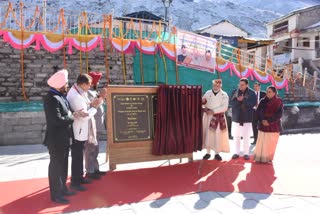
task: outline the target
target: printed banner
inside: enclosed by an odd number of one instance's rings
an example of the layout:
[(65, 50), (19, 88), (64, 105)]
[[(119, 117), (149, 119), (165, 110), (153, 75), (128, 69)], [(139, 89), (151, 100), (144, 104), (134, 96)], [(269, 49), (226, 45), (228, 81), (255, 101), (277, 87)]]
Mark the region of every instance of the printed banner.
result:
[(180, 65), (196, 69), (209, 71), (213, 73), (215, 69), (216, 43), (217, 43), (216, 39), (202, 36), (188, 32), (182, 31), (177, 31), (177, 58), (176, 58), (178, 65)]

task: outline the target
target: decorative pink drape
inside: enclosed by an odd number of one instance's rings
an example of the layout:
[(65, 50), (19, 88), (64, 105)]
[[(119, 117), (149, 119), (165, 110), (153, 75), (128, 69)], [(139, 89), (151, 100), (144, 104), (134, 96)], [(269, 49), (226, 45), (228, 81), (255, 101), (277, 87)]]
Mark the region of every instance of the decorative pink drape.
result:
[(202, 86), (189, 86), (181, 85), (177, 86), (171, 85), (160, 85), (157, 93), (158, 97), (156, 123), (155, 132), (155, 136), (152, 153), (155, 155), (160, 155), (179, 154), (190, 153), (202, 149), (202, 114), (201, 110), (202, 106), (201, 102), (202, 94)]

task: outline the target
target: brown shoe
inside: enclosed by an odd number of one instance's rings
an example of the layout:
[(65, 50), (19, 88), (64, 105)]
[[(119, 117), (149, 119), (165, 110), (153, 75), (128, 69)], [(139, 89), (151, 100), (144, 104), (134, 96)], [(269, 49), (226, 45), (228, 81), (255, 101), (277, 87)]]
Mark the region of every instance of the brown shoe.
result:
[(55, 198), (50, 199), (54, 202), (61, 204), (69, 204), (69, 200), (68, 200), (63, 197), (58, 197), (56, 198)]
[(81, 184), (88, 184), (92, 183), (92, 180), (91, 179), (83, 178), (81, 180)]
[(63, 189), (63, 194), (62, 192), (63, 196), (71, 196), (76, 194), (76, 192), (68, 190), (68, 189), (64, 190)]
[(76, 185), (71, 183), (70, 185), (70, 189), (78, 191), (86, 191), (87, 189), (81, 185)]
[(100, 179), (100, 175), (95, 173), (86, 173), (86, 177), (90, 179), (95, 179), (96, 180)]
[(100, 175), (101, 176), (107, 175), (106, 174), (107, 172), (98, 170), (93, 173)]

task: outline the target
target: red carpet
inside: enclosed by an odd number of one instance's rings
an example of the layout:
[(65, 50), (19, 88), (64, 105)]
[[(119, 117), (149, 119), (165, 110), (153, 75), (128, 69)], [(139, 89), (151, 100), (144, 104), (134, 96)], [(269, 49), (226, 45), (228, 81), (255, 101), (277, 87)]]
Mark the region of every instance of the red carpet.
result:
[(77, 195), (70, 197), (71, 204), (58, 206), (50, 201), (50, 195), (48, 187), (48, 178), (5, 182), (0, 182), (0, 214), (16, 214), (23, 212), (23, 214), (46, 213), (69, 212), (84, 209), (90, 209), (100, 207), (110, 206), (118, 204), (122, 204), (170, 197), (174, 195), (178, 195), (196, 192), (197, 188), (196, 182), (198, 178), (198, 169), (199, 163), (189, 163), (191, 164), (173, 165), (175, 166), (123, 171), (116, 171), (109, 173), (101, 179), (93, 183), (85, 186), (90, 190), (83, 192), (79, 192)]
[(68, 212), (87, 209), (151, 200), (196, 192), (210, 191), (233, 192), (245, 192), (264, 193), (283, 194), (307, 196), (320, 196), (320, 174), (319, 170), (320, 160), (319, 156), (314, 156), (318, 153), (319, 149), (310, 149), (314, 143), (304, 143), (311, 151), (306, 154), (300, 154), (297, 147), (290, 147), (298, 144), (281, 143), (277, 151), (275, 160), (273, 164), (263, 164), (247, 162), (241, 159), (223, 162), (219, 162), (214, 160), (206, 161), (199, 161), (191, 163), (169, 166), (153, 168), (110, 172), (100, 180), (88, 185), (88, 191), (78, 193), (77, 195), (70, 197), (71, 203), (68, 205), (58, 205), (50, 201), (47, 178), (36, 179), (5, 182), (0, 182), (0, 214), (11, 214), (22, 213), (26, 214)]

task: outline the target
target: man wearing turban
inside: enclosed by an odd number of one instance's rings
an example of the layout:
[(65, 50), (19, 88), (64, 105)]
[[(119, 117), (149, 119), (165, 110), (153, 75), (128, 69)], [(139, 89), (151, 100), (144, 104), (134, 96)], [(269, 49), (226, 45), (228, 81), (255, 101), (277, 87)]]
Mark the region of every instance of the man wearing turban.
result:
[(49, 169), (49, 186), (52, 201), (63, 204), (67, 204), (69, 201), (64, 196), (74, 195), (76, 193), (69, 191), (66, 186), (66, 182), (68, 170), (68, 157), (70, 144), (70, 140), (72, 137), (72, 124), (74, 120), (74, 116), (80, 115), (79, 111), (73, 115), (71, 112), (69, 104), (65, 97), (68, 87), (68, 71), (63, 69), (57, 72), (49, 78), (47, 82), (50, 87), (50, 89), (44, 99), (44, 108), (46, 119), (47, 128), (44, 141), (44, 145), (46, 145), (49, 151), (50, 158)]

